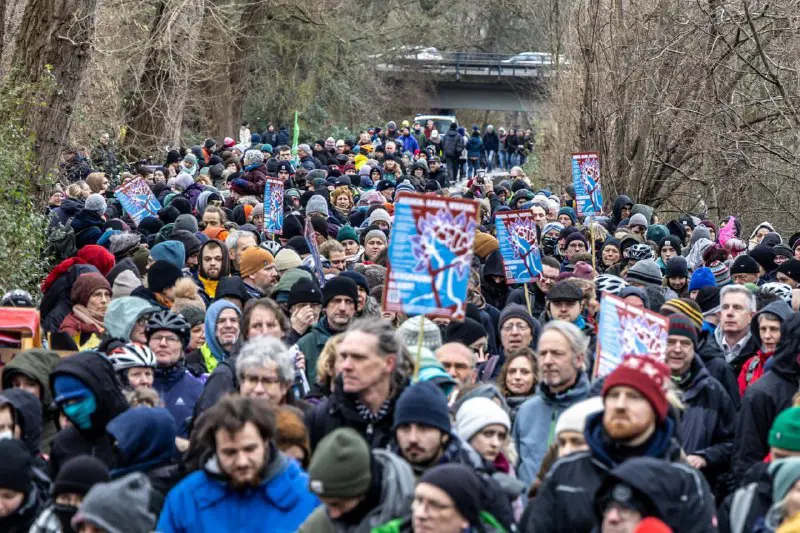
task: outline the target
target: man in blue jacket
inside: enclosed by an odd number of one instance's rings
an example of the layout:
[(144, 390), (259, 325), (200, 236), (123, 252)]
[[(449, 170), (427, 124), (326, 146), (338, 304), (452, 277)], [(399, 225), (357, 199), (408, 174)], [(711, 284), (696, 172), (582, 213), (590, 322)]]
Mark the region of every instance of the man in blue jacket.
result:
[(204, 414), (204, 445), (214, 451), (202, 469), (189, 475), (168, 494), (156, 530), (163, 533), (179, 533), (232, 532), (243, 533), (269, 531), (275, 533), (295, 532), (320, 502), (308, 489), (309, 479), (297, 462), (287, 459), (274, 444), (276, 429), (274, 412), (262, 399), (227, 396)]

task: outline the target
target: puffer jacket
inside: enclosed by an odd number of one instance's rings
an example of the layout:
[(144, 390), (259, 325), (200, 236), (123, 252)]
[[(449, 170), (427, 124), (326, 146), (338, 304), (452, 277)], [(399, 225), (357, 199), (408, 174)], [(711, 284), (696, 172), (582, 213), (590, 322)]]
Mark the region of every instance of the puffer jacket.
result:
[(98, 240), (103, 234), (103, 227), (106, 221), (98, 213), (86, 209), (82, 209), (72, 218), (71, 226), (74, 230), (76, 247), (79, 249), (87, 245), (96, 244)]
[(415, 488), (415, 479), (410, 466), (398, 456), (385, 450), (376, 449), (371, 452), (373, 465), (380, 470), (379, 476), (372, 476), (380, 480), (380, 486), (370, 486), (369, 496), (377, 500), (377, 505), (366, 513), (358, 524), (346, 524), (339, 520), (332, 520), (323, 506), (318, 507), (301, 526), (297, 533), (370, 533), (375, 527), (385, 524), (390, 521), (404, 516), (409, 509)]
[(168, 368), (156, 368), (154, 378), (153, 388), (157, 391), (166, 408), (174, 418), (178, 431), (178, 435), (184, 438), (188, 437), (191, 419), (195, 406), (203, 391), (203, 383), (192, 375), (187, 369), (183, 360)]
[(575, 384), (569, 389), (561, 393), (551, 393), (548, 387), (541, 382), (537, 387), (537, 394), (520, 406), (516, 416), (511, 435), (520, 456), (520, 462), (518, 466), (518, 477), (524, 482), (529, 485), (534, 481), (542, 460), (549, 446), (555, 437), (554, 432), (555, 425), (562, 412), (572, 405), (588, 397), (590, 386), (588, 376), (582, 371), (578, 377)]
[(215, 457), (211, 458), (201, 471), (194, 472), (184, 479), (169, 492), (156, 528), (160, 533), (260, 533), (266, 529), (275, 533), (294, 533), (319, 504), (319, 500), (308, 488), (309, 478), (296, 461), (291, 460), (278, 451), (274, 444), (270, 444), (270, 459), (264, 479), (258, 487), (247, 491), (232, 491), (224, 478)]

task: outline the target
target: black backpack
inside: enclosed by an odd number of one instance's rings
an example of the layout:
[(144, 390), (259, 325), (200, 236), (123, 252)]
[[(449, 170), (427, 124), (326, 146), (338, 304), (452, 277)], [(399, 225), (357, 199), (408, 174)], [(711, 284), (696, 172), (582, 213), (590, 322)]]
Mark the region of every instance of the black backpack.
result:
[(51, 257), (58, 263), (68, 258), (72, 257), (77, 253), (76, 238), (76, 234), (71, 225), (72, 217), (64, 225), (58, 224), (51, 228), (47, 238), (47, 243), (45, 247), (45, 253), (46, 257)]

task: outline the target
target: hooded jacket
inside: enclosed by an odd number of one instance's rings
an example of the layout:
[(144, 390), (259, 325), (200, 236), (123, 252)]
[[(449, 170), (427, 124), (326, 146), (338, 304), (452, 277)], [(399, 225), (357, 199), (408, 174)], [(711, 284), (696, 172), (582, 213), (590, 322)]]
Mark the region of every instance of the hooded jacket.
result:
[(781, 323), (785, 322), (793, 313), (792, 309), (787, 303), (782, 300), (778, 300), (768, 304), (753, 316), (750, 326), (752, 337), (752, 343), (748, 343), (746, 347), (752, 346), (756, 351), (745, 354), (741, 354), (737, 359), (745, 361), (738, 376), (738, 381), (740, 393), (744, 393), (747, 388), (764, 375), (766, 363), (774, 355), (763, 353), (761, 349), (762, 345), (759, 328), (759, 318), (763, 313), (768, 313), (778, 318)]
[(800, 351), (800, 314), (795, 314), (781, 324), (781, 336), (769, 371), (747, 389), (743, 398), (735, 432), (732, 466), (733, 472), (737, 480), (741, 480), (747, 470), (754, 464), (763, 460), (769, 452), (768, 436), (770, 427), (778, 413), (792, 405), (792, 398), (800, 385), (800, 367), (797, 360), (797, 355)]
[(398, 456), (388, 451), (380, 449), (376, 449), (371, 452), (373, 462), (380, 471), (380, 487), (370, 487), (370, 491), (379, 488), (380, 492), (377, 496), (379, 500), (376, 506), (367, 512), (366, 516), (356, 525), (346, 524), (339, 520), (331, 519), (324, 506), (318, 506), (299, 529), (297, 533), (370, 533), (373, 528), (405, 515), (410, 507), (416, 482), (410, 466)]
[(75, 234), (76, 247), (79, 249), (86, 245), (95, 244), (102, 235), (105, 221), (101, 215), (96, 212), (88, 210), (84, 208), (76, 214), (72, 220), (71, 225)]
[(56, 422), (57, 410), (52, 407), (53, 399), (49, 385), (49, 375), (61, 359), (55, 352), (40, 348), (35, 348), (18, 353), (3, 369), (2, 376), (2, 389), (7, 392), (12, 389), (14, 376), (21, 374), (35, 381), (40, 386), (40, 404), (42, 424), (43, 423), (40, 447), (42, 452), (49, 453), (51, 445), (57, 433)]
[(215, 457), (211, 458), (202, 470), (190, 474), (169, 492), (156, 528), (160, 533), (184, 533), (259, 532), (266, 528), (275, 533), (294, 533), (320, 503), (317, 497), (308, 488), (309, 478), (297, 462), (286, 458), (274, 445), (270, 444), (270, 459), (264, 479), (258, 487), (244, 491), (233, 491), (222, 475)]
[(647, 442), (636, 449), (625, 448), (610, 438), (603, 427), (603, 412), (588, 417), (584, 434), (589, 450), (568, 455), (555, 463), (548, 474), (535, 499), (527, 507), (520, 521), (520, 531), (540, 533), (588, 533), (592, 531), (595, 523), (593, 504), (596, 492), (610, 471), (630, 457), (649, 457), (675, 462), (680, 459), (680, 447), (674, 436), (675, 428), (673, 420), (668, 417), (663, 424), (656, 427), (656, 431)]
[(90, 264), (74, 264), (63, 274), (45, 289), (40, 307), (41, 327), (44, 332), (57, 332), (64, 319), (72, 310), (72, 304), (70, 298), (71, 288), (78, 277), (85, 273), (98, 272), (97, 268)]
[[(198, 268), (198, 278), (206, 295), (212, 300), (215, 296), (216, 287), (220, 278), (230, 275), (231, 271), (231, 265), (229, 252), (227, 247), (224, 242), (216, 239), (209, 239), (201, 248), (199, 253), (200, 261)], [(202, 260), (204, 249), (212, 243), (216, 244), (222, 251), (222, 263), (220, 273), (218, 278), (212, 280), (204, 270)]]
[(219, 362), (223, 361), (231, 355), (223, 349), (216, 337), (216, 327), (220, 314), (226, 309), (232, 309), (236, 311), (237, 315), (241, 318), (241, 313), (236, 305), (226, 300), (218, 300), (209, 307), (206, 313), (204, 325), (205, 338), (206, 343), (198, 349), (190, 353), (186, 357), (186, 363), (190, 368), (191, 373), (197, 376), (213, 372)]
[(107, 311), (104, 317), (104, 325), (107, 333), (110, 337), (118, 339), (124, 342), (130, 342), (130, 335), (136, 323), (142, 316), (153, 313), (160, 310), (162, 306), (156, 306), (142, 298), (131, 296), (127, 296), (114, 299), (108, 307)]
[(555, 440), (554, 429), (557, 421), (562, 412), (572, 405), (588, 397), (590, 387), (589, 380), (585, 372), (580, 372), (574, 385), (562, 393), (552, 393), (543, 382), (538, 385), (537, 394), (521, 405), (517, 413), (511, 435), (520, 457), (518, 468), (519, 479), (529, 485), (534, 481), (542, 460), (549, 446)]
[(622, 220), (621, 211), (625, 205), (629, 205), (633, 206), (634, 204), (632, 200), (629, 196), (625, 195), (619, 195), (616, 199), (613, 205), (612, 214), (611, 225), (614, 226), (608, 229), (613, 233)]
[(42, 425), (43, 423), (41, 406), (39, 400), (31, 393), (22, 389), (17, 388), (6, 390), (0, 396), (0, 405), (8, 404), (13, 407), (15, 414), (15, 422), (20, 428), (21, 440), (28, 448), (32, 456), (36, 457), (41, 452), (40, 447), (42, 435)]
[(502, 258), (499, 250), (495, 250), (488, 255), (481, 271), (481, 291), (487, 303), (498, 309), (503, 309), (506, 305), (509, 293), (509, 289), (504, 279), (501, 283), (496, 283), (487, 276), (505, 276), (503, 267)]
[(59, 224), (63, 226), (81, 210), (83, 209), (84, 205), (83, 200), (67, 197), (62, 200), (62, 201), (59, 207), (56, 208), (51, 211), (51, 219), (50, 226), (51, 228)]
[(58, 433), (53, 443), (50, 458), (50, 466), (51, 478), (55, 479), (57, 473), (65, 461), (75, 456), (84, 454), (94, 456), (111, 468), (113, 459), (112, 444), (106, 433), (106, 425), (129, 407), (110, 361), (98, 352), (86, 351), (68, 357), (60, 361), (50, 375), (49, 386), (51, 395), (54, 391), (54, 381), (56, 376), (64, 374), (70, 375), (82, 381), (95, 395), (97, 408), (91, 416), (92, 428), (87, 430), (81, 430), (72, 425)]
[(175, 422), (171, 414), (163, 408), (136, 407), (125, 412), (112, 420), (107, 427), (108, 434), (116, 441), (117, 453), (116, 468), (110, 472), (112, 479), (120, 478), (132, 472), (141, 472), (147, 475), (155, 492), (151, 497), (150, 510), (159, 515), (167, 493), (179, 480), (179, 471), (177, 461), (178, 453), (175, 446), (176, 431)]
[[(717, 531), (715, 503), (707, 484), (695, 469), (680, 463), (673, 463), (649, 457), (629, 459), (614, 469), (604, 482), (601, 490), (604, 494), (619, 482), (626, 484), (647, 500), (656, 517), (664, 522), (675, 532), (688, 533), (713, 533)], [(602, 521), (602, 507), (596, 506), (598, 522)]]

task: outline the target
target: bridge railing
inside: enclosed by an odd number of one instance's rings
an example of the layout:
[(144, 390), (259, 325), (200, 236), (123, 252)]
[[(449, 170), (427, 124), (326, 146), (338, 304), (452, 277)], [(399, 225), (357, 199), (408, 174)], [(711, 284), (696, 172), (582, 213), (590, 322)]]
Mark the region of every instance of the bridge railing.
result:
[[(462, 76), (534, 77), (546, 76), (558, 66), (558, 62), (553, 60), (550, 54), (536, 54), (522, 58), (520, 54), (514, 55), (472, 52), (438, 52), (433, 49), (426, 49), (416, 52), (406, 52), (398, 57), (385, 56), (378, 66), (378, 70), (406, 70), (427, 71), (444, 75), (455, 75), (456, 80), (460, 80)], [(561, 66), (565, 66), (567, 62), (561, 58)]]

